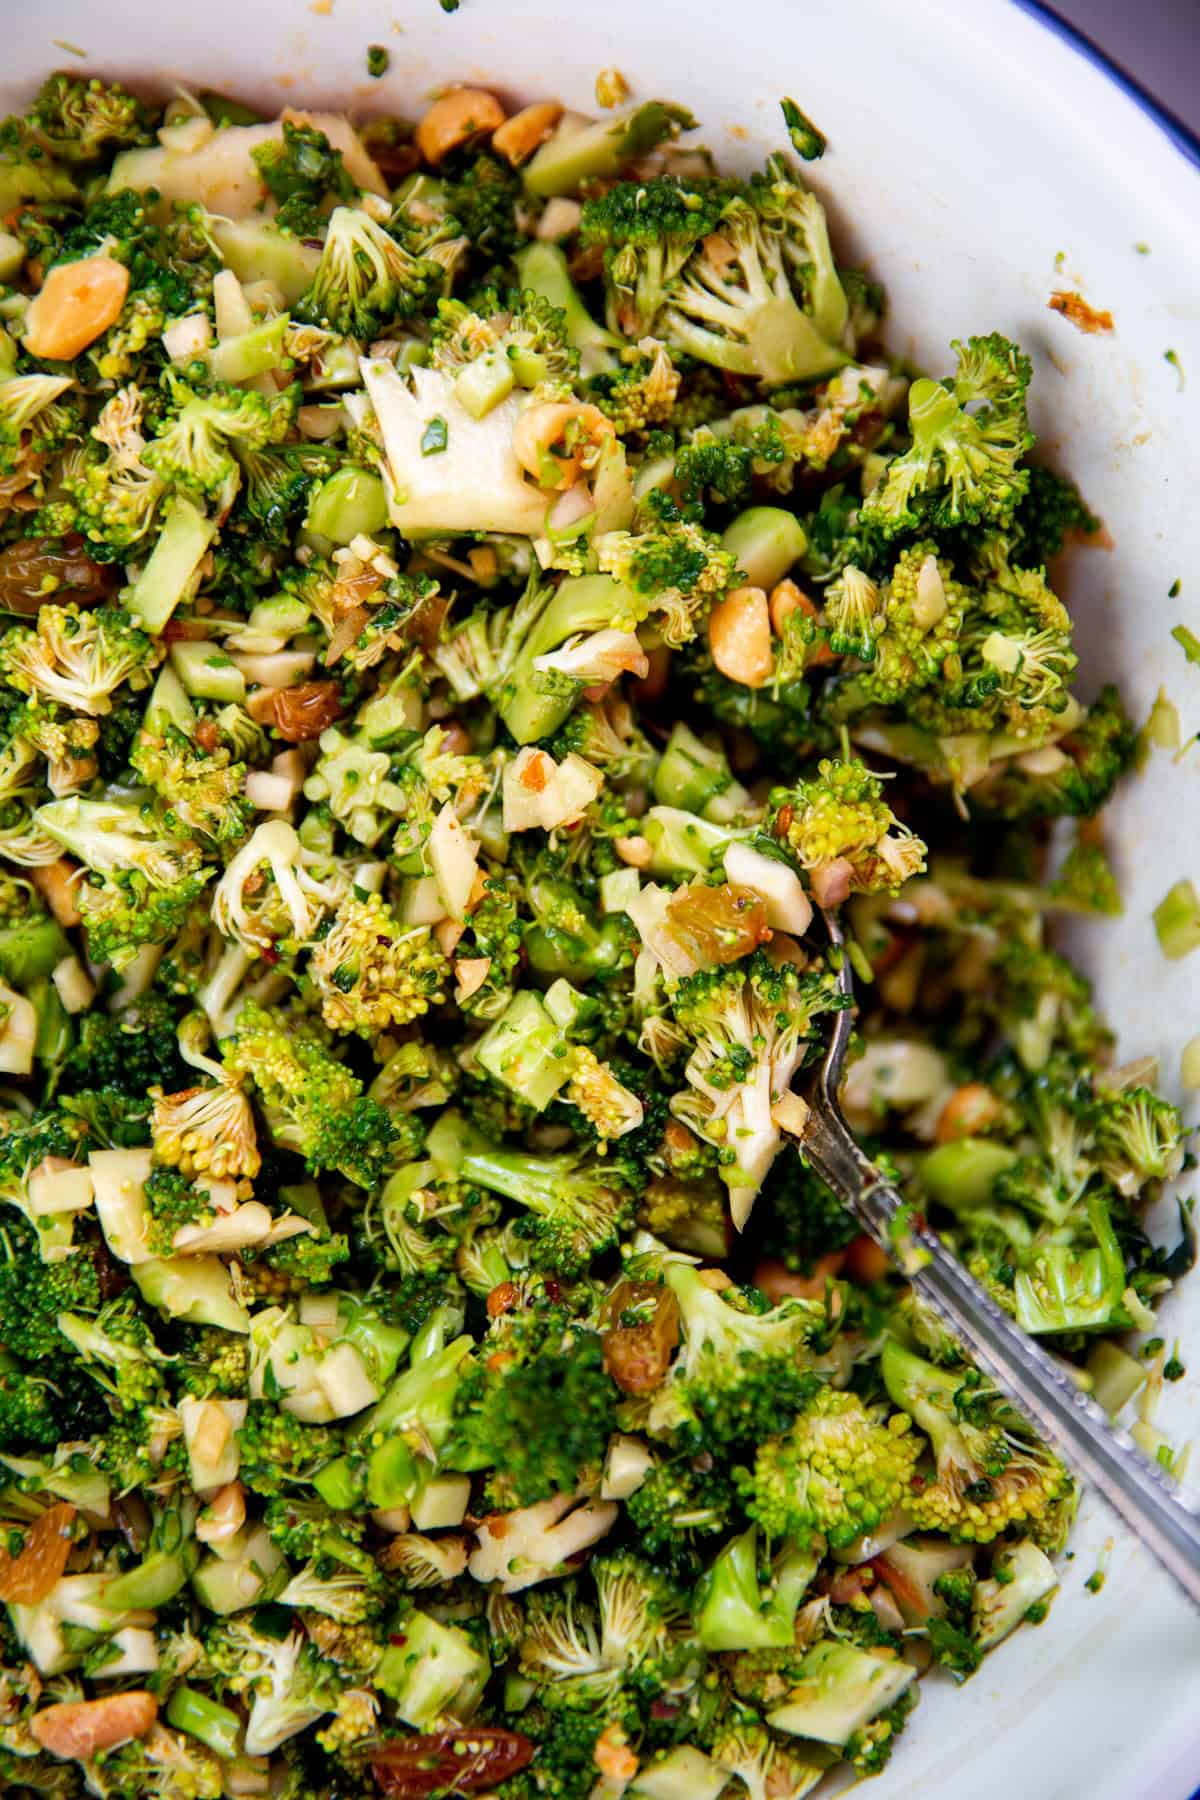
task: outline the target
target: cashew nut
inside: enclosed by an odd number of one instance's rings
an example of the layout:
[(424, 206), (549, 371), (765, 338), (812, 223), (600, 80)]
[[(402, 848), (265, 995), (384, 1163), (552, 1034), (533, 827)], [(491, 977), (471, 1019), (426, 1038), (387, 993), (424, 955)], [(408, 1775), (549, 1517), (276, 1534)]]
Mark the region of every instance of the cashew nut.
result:
[(562, 115), (564, 109), (560, 103), (549, 101), (529, 105), (508, 119), (494, 134), (492, 140), (493, 148), (514, 167), (520, 166), (550, 136)]
[(513, 449), (519, 463), (543, 488), (564, 491), (572, 486), (584, 471), (592, 466), (601, 447), (615, 436), (614, 425), (597, 407), (581, 402), (549, 402), (530, 407), (519, 418), (513, 433)]
[(774, 665), (771, 637), (771, 624), (766, 593), (760, 588), (747, 586), (731, 590), (712, 610), (708, 624), (709, 646), (714, 663), (720, 672), (736, 683), (753, 688), (763, 685), (772, 676)]
[(432, 164), (440, 163), (451, 151), (479, 137), (496, 131), (505, 124), (505, 111), (494, 95), (484, 90), (462, 87), (450, 90), (434, 101), (421, 120), (415, 133), (417, 146), (424, 160)]

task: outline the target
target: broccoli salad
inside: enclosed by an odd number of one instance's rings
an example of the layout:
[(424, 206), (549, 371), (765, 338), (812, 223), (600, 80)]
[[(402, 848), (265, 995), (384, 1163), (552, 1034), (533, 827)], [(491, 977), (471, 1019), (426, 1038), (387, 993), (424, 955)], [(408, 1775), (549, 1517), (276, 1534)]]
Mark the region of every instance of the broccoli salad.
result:
[[(1068, 1471), (984, 1379), (804, 1163), (805, 1080), (844, 1001), (816, 909), (840, 909), (860, 1007), (842, 1105), (857, 1135), (993, 1296), (1170, 1469), (1154, 1402), (1182, 1368), (1154, 1310), (1191, 1258), (1188, 1228), (1152, 1242), (1143, 1218), (1186, 1163), (1184, 1127), (1149, 1058), (1119, 1065), (1083, 976), (1050, 945), (1056, 915), (1121, 911), (1099, 820), (1137, 742), (1116, 690), (1077, 696), (1071, 618), (1047, 571), (1100, 526), (1071, 482), (1031, 459), (1028, 357), (998, 334), (955, 343), (931, 376), (888, 357), (876, 279), (837, 260), (822, 205), (790, 151), (746, 177), (720, 171), (675, 103), (615, 104), (597, 120), (464, 87), (442, 92), (417, 122), (294, 111), (274, 121), (213, 93), (152, 105), (103, 80), (57, 74), (0, 133), (0, 1274), (0, 1784), (6, 1794), (169, 1800), (488, 1796), (495, 1800), (798, 1800), (828, 1774), (882, 1770), (930, 1679), (965, 1682), (995, 1645), (1047, 1617), (1079, 1496)], [(780, 139), (811, 160), (824, 140), (789, 100)]]

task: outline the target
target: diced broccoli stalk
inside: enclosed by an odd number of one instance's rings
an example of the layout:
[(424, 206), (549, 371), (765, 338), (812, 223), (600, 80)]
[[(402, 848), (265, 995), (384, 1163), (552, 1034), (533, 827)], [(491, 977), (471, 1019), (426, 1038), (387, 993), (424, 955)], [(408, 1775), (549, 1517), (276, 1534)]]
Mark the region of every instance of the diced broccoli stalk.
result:
[(639, 1769), (629, 1790), (630, 1800), (718, 1800), (728, 1787), (729, 1773), (692, 1745), (681, 1745), (646, 1760)]
[(195, 1738), (222, 1759), (231, 1759), (239, 1752), (243, 1724), (237, 1713), (216, 1701), (199, 1689), (184, 1684), (173, 1688), (166, 1709), (166, 1717), (169, 1724)]
[(184, 1589), (198, 1561), (198, 1546), (187, 1528), (187, 1520), (180, 1513), (170, 1512), (156, 1526), (150, 1542), (170, 1547), (153, 1548), (148, 1556), (134, 1567), (108, 1579), (97, 1595), (97, 1603), (108, 1612), (120, 1614), (141, 1609), (156, 1610), (165, 1605)]
[(177, 495), (170, 503), (163, 515), (161, 528), (153, 550), (133, 585), (125, 591), (123, 598), (130, 613), (151, 633), (160, 635), (178, 605), (188, 597), (198, 576), (200, 565), (216, 534), (216, 526), (187, 498)]
[(245, 1307), (234, 1297), (229, 1267), (218, 1255), (190, 1255), (164, 1259), (151, 1257), (134, 1263), (131, 1272), (136, 1285), (145, 1300), (168, 1317), (187, 1323), (210, 1326), (241, 1335), (249, 1332), (249, 1315)]
[(683, 107), (654, 99), (610, 120), (590, 121), (569, 114), (524, 167), (524, 181), (531, 192), (540, 198), (571, 194), (585, 182), (615, 176), (623, 165), (695, 126), (695, 120)]
[(386, 490), (379, 477), (371, 471), (345, 464), (323, 483), (310, 500), (306, 523), (310, 530), (339, 544), (346, 545), (359, 535), (375, 536), (387, 523), (388, 515)]
[(530, 990), (516, 992), (502, 1016), (491, 1025), (475, 1047), (475, 1059), (489, 1075), (540, 1113), (572, 1077), (572, 1056), (562, 1031), (548, 1012), (541, 998)]
[(1127, 1281), (1125, 1259), (1112, 1224), (1109, 1204), (1102, 1195), (1092, 1194), (1086, 1201), (1086, 1214), (1094, 1240), (1090, 1246), (1055, 1244), (1036, 1249), (1028, 1265), (1017, 1270), (1014, 1281), (1017, 1323), (1032, 1335), (1073, 1331), (1110, 1329), (1121, 1322), (1121, 1304)]
[(0, 976), (18, 990), (25, 991), (37, 982), (45, 980), (71, 951), (71, 947), (62, 929), (54, 918), (34, 918), (0, 929)]
[(781, 508), (766, 506), (756, 506), (739, 513), (722, 534), (722, 547), (732, 555), (746, 582), (770, 592), (788, 573), (805, 553), (808, 541), (804, 528), (794, 514)]
[(248, 1524), (223, 1543), (220, 1552), (204, 1558), (191, 1576), (192, 1587), (199, 1601), (208, 1611), (224, 1616), (252, 1607), (285, 1584), (287, 1569), (283, 1556), (264, 1525)]
[(764, 1577), (759, 1572), (759, 1534), (753, 1526), (724, 1548), (704, 1577), (696, 1597), (692, 1620), (701, 1643), (711, 1651), (784, 1649), (793, 1643), (795, 1615), (819, 1564), (824, 1545), (818, 1543), (813, 1549), (784, 1548)]
[(792, 1690), (786, 1703), (767, 1712), (767, 1722), (774, 1730), (841, 1747), (906, 1693), (916, 1677), (916, 1670), (894, 1654), (871, 1654), (842, 1641), (824, 1640), (806, 1654), (791, 1677)]
[(1096, 1344), (1089, 1354), (1086, 1367), (1092, 1384), (1091, 1393), (1096, 1402), (1114, 1418), (1144, 1386), (1148, 1377), (1147, 1366), (1112, 1342), (1102, 1340)]
[(1028, 1539), (1001, 1548), (994, 1559), (992, 1576), (977, 1583), (974, 1591), (972, 1611), (972, 1633), (981, 1650), (989, 1650), (995, 1647), (1052, 1594), (1058, 1584), (1056, 1573), (1046, 1554)]
[(554, 671), (538, 670), (538, 660), (549, 656), (571, 639), (609, 630), (632, 631), (645, 614), (645, 605), (632, 590), (605, 574), (567, 578), (551, 596), (531, 626), (497, 696), (497, 708), (512, 737), (522, 746), (547, 738), (562, 726), (584, 685), (584, 680)]
[(666, 806), (700, 814), (718, 825), (729, 823), (750, 805), (750, 794), (733, 776), (724, 753), (720, 748), (704, 743), (683, 722), (675, 725), (655, 771), (653, 786), (655, 797)]
[[(429, 1469), (429, 1454), (442, 1450), (452, 1429), (455, 1397), (463, 1376), (463, 1363), (475, 1347), (471, 1337), (461, 1336), (425, 1355), (419, 1355), (420, 1342), (414, 1344), (410, 1367), (397, 1376), (380, 1400), (351, 1428), (350, 1441), (355, 1458), (365, 1458), (365, 1489), (370, 1505), (384, 1509), (411, 1503)], [(340, 1491), (349, 1479), (352, 1494), (359, 1479), (353, 1466), (338, 1458), (322, 1474), (322, 1490), (328, 1495)]]
[(1018, 1153), (1010, 1147), (987, 1139), (966, 1137), (940, 1145), (924, 1157), (920, 1165), (920, 1180), (930, 1199), (958, 1216), (965, 1216), (991, 1203), (994, 1183), (998, 1175), (1012, 1167), (1019, 1160)]
[(272, 319), (253, 325), (235, 335), (226, 338), (205, 355), (205, 361), (213, 380), (234, 383), (247, 382), (278, 369), (286, 364), (285, 335), (290, 322), (286, 314), (281, 314)]
[(654, 805), (648, 809), (641, 822), (641, 834), (650, 846), (651, 853), (647, 868), (649, 874), (678, 880), (697, 875), (706, 875), (720, 866), (730, 844), (748, 833), (678, 806)]
[(227, 267), (244, 283), (270, 279), (281, 292), (286, 306), (294, 305), (310, 288), (320, 260), (319, 247), (280, 229), (271, 221), (264, 219), (214, 217), (209, 222), (209, 228)]
[(405, 1615), (376, 1668), (374, 1683), (394, 1701), (399, 1717), (418, 1731), (432, 1731), (448, 1717), (460, 1722), (468, 1720), (478, 1705), (491, 1670), (488, 1661), (462, 1629), (440, 1622), (424, 1612), (415, 1610)]
[(1180, 960), (1200, 947), (1200, 895), (1193, 881), (1186, 879), (1176, 883), (1154, 910), (1153, 919), (1157, 939), (1164, 955), (1171, 960)]

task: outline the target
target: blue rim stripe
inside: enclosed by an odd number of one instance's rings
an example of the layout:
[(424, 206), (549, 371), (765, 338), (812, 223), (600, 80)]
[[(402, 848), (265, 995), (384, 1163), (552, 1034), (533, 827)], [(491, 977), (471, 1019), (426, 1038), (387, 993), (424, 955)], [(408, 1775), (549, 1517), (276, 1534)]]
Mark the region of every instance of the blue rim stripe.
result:
[(1017, 7), (1038, 21), (1091, 63), (1126, 94), (1156, 125), (1187, 160), (1200, 171), (1200, 137), (1172, 112), (1164, 106), (1087, 35), (1041, 0), (1012, 0)]

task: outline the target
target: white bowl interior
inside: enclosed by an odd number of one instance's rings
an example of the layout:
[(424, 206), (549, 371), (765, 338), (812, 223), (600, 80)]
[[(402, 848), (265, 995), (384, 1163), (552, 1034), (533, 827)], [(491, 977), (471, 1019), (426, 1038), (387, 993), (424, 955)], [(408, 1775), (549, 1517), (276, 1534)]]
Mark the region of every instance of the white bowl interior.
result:
[[(668, 95), (700, 116), (703, 138), (728, 164), (746, 166), (783, 141), (777, 99), (791, 92), (831, 139), (812, 180), (831, 201), (841, 243), (887, 282), (892, 346), (941, 373), (950, 337), (997, 329), (1017, 339), (1036, 359), (1034, 416), (1045, 454), (1072, 473), (1110, 530), (1112, 546), (1074, 555), (1067, 595), (1080, 621), (1086, 687), (1116, 677), (1135, 718), (1144, 719), (1161, 685), (1178, 704), (1186, 733), (1200, 731), (1200, 677), (1168, 634), (1183, 619), (1200, 635), (1200, 414), (1183, 378), (1200, 383), (1200, 172), (1106, 76), (1032, 17), (1004, 0), (931, 0), (902, 12), (889, 0), (746, 0), (731, 14), (675, 0), (621, 0), (567, 14), (543, 0), (468, 0), (451, 16), (431, 0), (391, 6), (372, 0), (210, 0), (206, 7), (154, 6), (150, 0), (49, 0), (8, 47), (0, 94), (7, 111), (51, 68), (76, 64), (146, 86), (214, 86), (270, 106), (334, 103), (354, 112), (416, 111), (434, 84), (478, 80), (521, 100), (550, 96), (591, 111), (595, 73), (616, 64), (637, 96)], [(1049, 1626), (1021, 1631), (960, 1694), (926, 1681), (923, 1703), (876, 1795), (992, 1800), (1013, 1781), (1030, 1800), (1186, 1800), (1200, 1776), (1200, 1624), (1148, 1559), (1099, 1509), (1086, 1507)], [(1200, 877), (1200, 747), (1177, 767), (1160, 751), (1144, 776), (1128, 781), (1108, 817), (1126, 908), (1122, 920), (1077, 926), (1073, 938), (1119, 1036), (1119, 1055), (1159, 1054), (1166, 1086), (1177, 1084), (1180, 1047), (1200, 1029), (1200, 954), (1171, 965), (1158, 952), (1149, 915), (1180, 876)], [(1200, 1426), (1200, 1280), (1193, 1279), (1162, 1313), (1163, 1330), (1189, 1339), (1197, 1370), (1172, 1390), (1159, 1420), (1180, 1442)], [(1116, 318), (1113, 335), (1083, 336), (1046, 308), (1054, 286), (1077, 288)], [(388, 45), (392, 66), (383, 80), (367, 79), (364, 52), (372, 41)], [(1107, 1583), (1094, 1598), (1083, 1587), (1110, 1537)]]

